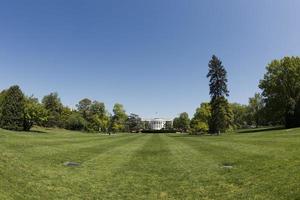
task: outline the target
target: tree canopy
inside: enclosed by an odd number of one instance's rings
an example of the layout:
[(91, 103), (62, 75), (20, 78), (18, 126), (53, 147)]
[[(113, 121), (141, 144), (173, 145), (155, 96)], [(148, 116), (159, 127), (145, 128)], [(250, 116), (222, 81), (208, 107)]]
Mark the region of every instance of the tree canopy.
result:
[(11, 130), (16, 130), (18, 131), (23, 130), (24, 116), (25, 101), (25, 97), (19, 86), (15, 85), (11, 86), (8, 90), (7, 89), (3, 95), (1, 102), (0, 119), (0, 126), (3, 128)]
[(278, 119), (284, 121), (286, 127), (289, 128), (293, 127), (300, 126), (300, 57), (285, 57), (280, 60), (273, 60), (266, 68), (267, 71), (263, 78), (260, 82), (259, 87), (263, 90), (262, 94), (268, 110), (272, 113), (273, 117)]

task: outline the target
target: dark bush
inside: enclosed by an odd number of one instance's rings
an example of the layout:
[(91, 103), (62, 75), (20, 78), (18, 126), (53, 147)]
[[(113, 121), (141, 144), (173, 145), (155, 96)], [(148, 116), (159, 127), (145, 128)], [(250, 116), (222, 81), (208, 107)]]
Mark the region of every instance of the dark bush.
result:
[(66, 125), (66, 129), (73, 130), (84, 130), (86, 128), (87, 124), (86, 120), (78, 113), (72, 113), (67, 120)]
[(25, 99), (24, 95), (19, 87), (19, 86), (16, 85), (11, 87), (6, 91), (1, 103), (0, 118), (0, 127), (6, 129), (19, 131), (23, 130), (24, 114)]
[(176, 130), (142, 130), (144, 131), (140, 131), (143, 133), (176, 133)]

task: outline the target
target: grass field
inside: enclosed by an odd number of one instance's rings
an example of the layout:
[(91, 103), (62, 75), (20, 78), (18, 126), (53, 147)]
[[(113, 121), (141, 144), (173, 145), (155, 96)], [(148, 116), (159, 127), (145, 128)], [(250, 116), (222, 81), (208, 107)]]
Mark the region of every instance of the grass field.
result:
[[(268, 131), (217, 136), (192, 136), (176, 134), (127, 134), (107, 135), (85, 134), (60, 130), (42, 130), (41, 132), (17, 133), (0, 129), (0, 199), (265, 199), (300, 199), (300, 129)], [(67, 161), (80, 162), (80, 167), (66, 167), (63, 163)], [(223, 168), (224, 165), (231, 165), (232, 169)]]

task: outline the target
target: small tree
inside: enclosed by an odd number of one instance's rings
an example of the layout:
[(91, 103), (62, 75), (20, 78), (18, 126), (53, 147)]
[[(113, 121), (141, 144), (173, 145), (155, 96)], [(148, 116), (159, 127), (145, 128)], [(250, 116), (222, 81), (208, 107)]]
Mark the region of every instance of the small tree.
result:
[(126, 122), (128, 128), (130, 132), (136, 132), (140, 131), (143, 127), (143, 124), (141, 118), (136, 114), (131, 113), (127, 120), (127, 124)]
[(202, 103), (200, 107), (197, 108), (193, 118), (192, 117), (191, 124), (191, 132), (195, 134), (202, 133), (200, 134), (207, 133), (209, 130), (209, 122), (211, 118), (211, 107), (209, 103)]
[(23, 128), (25, 131), (29, 131), (32, 127), (34, 125), (41, 125), (43, 122), (47, 121), (48, 114), (46, 109), (39, 103), (37, 98), (31, 97), (26, 97), (25, 100), (24, 117)]
[(190, 126), (190, 120), (188, 114), (189, 113), (184, 112), (180, 114), (179, 117), (175, 118), (173, 122), (174, 128), (182, 132), (187, 132), (189, 130)]
[(24, 95), (19, 86), (16, 85), (11, 87), (6, 91), (1, 103), (2, 104), (1, 109), (1, 113), (0, 126), (5, 129), (14, 130), (20, 131), (23, 130), (24, 112), (25, 100)]

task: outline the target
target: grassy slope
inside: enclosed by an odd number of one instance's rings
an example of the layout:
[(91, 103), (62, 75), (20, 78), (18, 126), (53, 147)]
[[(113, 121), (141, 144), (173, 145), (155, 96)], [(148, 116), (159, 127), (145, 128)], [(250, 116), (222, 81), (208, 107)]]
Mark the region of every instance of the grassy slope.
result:
[[(300, 199), (300, 129), (288, 130), (283, 130), (236, 134), (217, 137), (199, 137), (175, 134), (165, 135), (122, 134), (110, 136), (78, 133), (59, 130), (48, 130), (44, 133), (16, 133), (0, 129), (0, 199), (120, 199)], [(72, 168), (62, 165), (67, 161), (81, 162), (81, 166)], [(234, 165), (232, 170), (221, 168), (225, 164)]]

